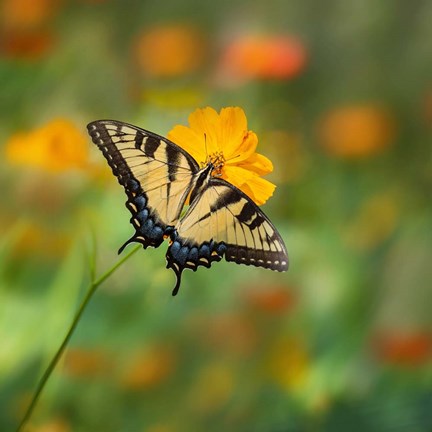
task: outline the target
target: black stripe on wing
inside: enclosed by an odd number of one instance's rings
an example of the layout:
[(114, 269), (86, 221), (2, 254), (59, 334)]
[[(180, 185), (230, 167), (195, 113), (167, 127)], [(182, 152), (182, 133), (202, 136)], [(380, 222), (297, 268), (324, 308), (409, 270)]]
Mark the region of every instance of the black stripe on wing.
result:
[[(192, 184), (192, 174), (198, 171), (198, 165), (188, 153), (170, 141), (156, 134), (126, 123), (108, 120), (91, 122), (87, 127), (93, 142), (99, 147), (119, 182), (125, 189), (128, 198), (126, 206), (132, 214), (130, 221), (134, 227), (136, 232), (120, 249), (119, 254), (126, 245), (132, 242), (140, 242), (145, 249), (149, 246), (158, 247), (166, 236), (172, 232), (172, 227), (163, 220), (149, 201), (149, 192), (162, 186), (166, 186), (167, 192), (167, 200), (169, 200), (171, 184), (180, 172), (183, 176), (191, 176), (189, 188)], [(148, 184), (141, 184), (131, 170), (139, 170), (141, 166), (155, 161), (166, 167), (166, 178), (159, 178), (149, 175)], [(155, 154), (162, 142), (165, 146), (164, 158), (156, 159)], [(187, 167), (180, 165), (179, 161), (182, 156), (187, 162)], [(181, 199), (177, 205), (180, 209), (178, 215), (184, 203)], [(132, 152), (132, 156), (124, 156)]]

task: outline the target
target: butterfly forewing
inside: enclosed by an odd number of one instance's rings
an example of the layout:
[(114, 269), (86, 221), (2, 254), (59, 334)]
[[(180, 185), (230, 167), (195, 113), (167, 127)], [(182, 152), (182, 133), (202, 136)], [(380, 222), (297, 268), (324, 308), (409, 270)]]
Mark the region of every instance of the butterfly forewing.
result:
[(116, 121), (104, 120), (90, 123), (88, 129), (93, 141), (102, 151), (118, 180), (125, 188), (128, 198), (126, 205), (132, 214), (131, 222), (136, 229), (136, 233), (126, 244), (131, 241), (137, 241), (146, 246), (159, 246), (167, 232), (167, 228), (174, 226), (177, 222), (193, 183), (193, 176), (198, 170), (198, 166), (194, 159), (182, 149), (168, 140), (158, 135), (131, 125)]

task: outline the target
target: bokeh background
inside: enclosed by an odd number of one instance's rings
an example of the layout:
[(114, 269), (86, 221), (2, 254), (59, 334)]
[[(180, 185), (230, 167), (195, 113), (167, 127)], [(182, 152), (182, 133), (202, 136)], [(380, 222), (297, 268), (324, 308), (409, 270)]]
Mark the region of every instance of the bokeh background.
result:
[(250, 128), (259, 135), (259, 151), (274, 161), (275, 171), (267, 177), (279, 186), (264, 208), (283, 236), (290, 254), (291, 270), (283, 274), (221, 262), (208, 270), (185, 272), (179, 296), (171, 298), (175, 275), (165, 269), (164, 248), (138, 252), (98, 289), (76, 330), (68, 350), (48, 384), (33, 415), (30, 432), (115, 431), (181, 432), (191, 431), (432, 431), (432, 231), (431, 227), (432, 29), (432, 3), (428, 1), (299, 1), (267, 0), (202, 2), (194, 0), (149, 1), (79, 0), (2, 0), (0, 20), (0, 180), (0, 431), (14, 430), (26, 408), (40, 376), (61, 341), (89, 284), (94, 256), (98, 276), (117, 261), (116, 249), (133, 233), (123, 191), (86, 135), (86, 123), (101, 118), (124, 120), (165, 135), (175, 124), (187, 124), (188, 114), (199, 107), (241, 106), (246, 112)]

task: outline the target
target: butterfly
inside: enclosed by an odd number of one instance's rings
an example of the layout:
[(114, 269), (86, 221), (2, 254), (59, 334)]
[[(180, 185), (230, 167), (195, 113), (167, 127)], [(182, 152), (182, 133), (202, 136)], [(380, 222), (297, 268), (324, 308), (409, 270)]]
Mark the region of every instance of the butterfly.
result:
[(119, 248), (119, 254), (131, 242), (139, 242), (145, 247), (157, 247), (166, 239), (170, 240), (166, 255), (166, 268), (171, 268), (176, 276), (176, 283), (171, 295), (176, 295), (179, 289), (183, 270), (187, 268), (196, 271), (199, 266), (210, 267), (212, 263), (223, 259), (240, 264), (252, 265), (278, 271), (286, 271), (288, 267), (288, 257), (285, 245), (280, 235), (270, 220), (249, 197), (233, 185), (216, 175), (216, 165), (210, 161), (201, 168), (193, 157), (180, 147), (166, 138), (127, 123), (111, 120), (98, 120), (88, 124), (87, 128), (93, 142), (99, 147), (119, 182), (124, 188), (128, 198), (126, 204), (132, 215), (130, 221), (136, 232)]

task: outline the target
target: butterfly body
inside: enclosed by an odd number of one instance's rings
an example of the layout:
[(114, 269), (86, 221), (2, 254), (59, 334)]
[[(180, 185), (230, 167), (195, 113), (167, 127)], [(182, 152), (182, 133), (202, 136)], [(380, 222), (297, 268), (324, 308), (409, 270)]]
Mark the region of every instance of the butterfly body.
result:
[[(108, 120), (100, 120), (89, 124), (88, 129), (93, 141), (102, 151), (119, 183), (124, 187), (128, 198), (126, 204), (132, 215), (130, 221), (136, 232), (120, 249), (119, 254), (130, 242), (139, 242), (145, 247), (157, 247), (166, 239), (170, 240), (166, 255), (167, 267), (175, 272), (177, 279), (172, 295), (177, 293), (180, 286), (182, 271), (186, 268), (196, 271), (199, 266), (209, 267), (224, 257), (228, 261), (283, 271), (288, 270), (288, 257), (284, 243), (273, 224), (251, 199), (234, 186), (219, 177), (219, 166), (210, 160), (202, 167), (184, 150), (164, 137), (123, 122)], [(186, 201), (190, 205), (185, 209)]]

